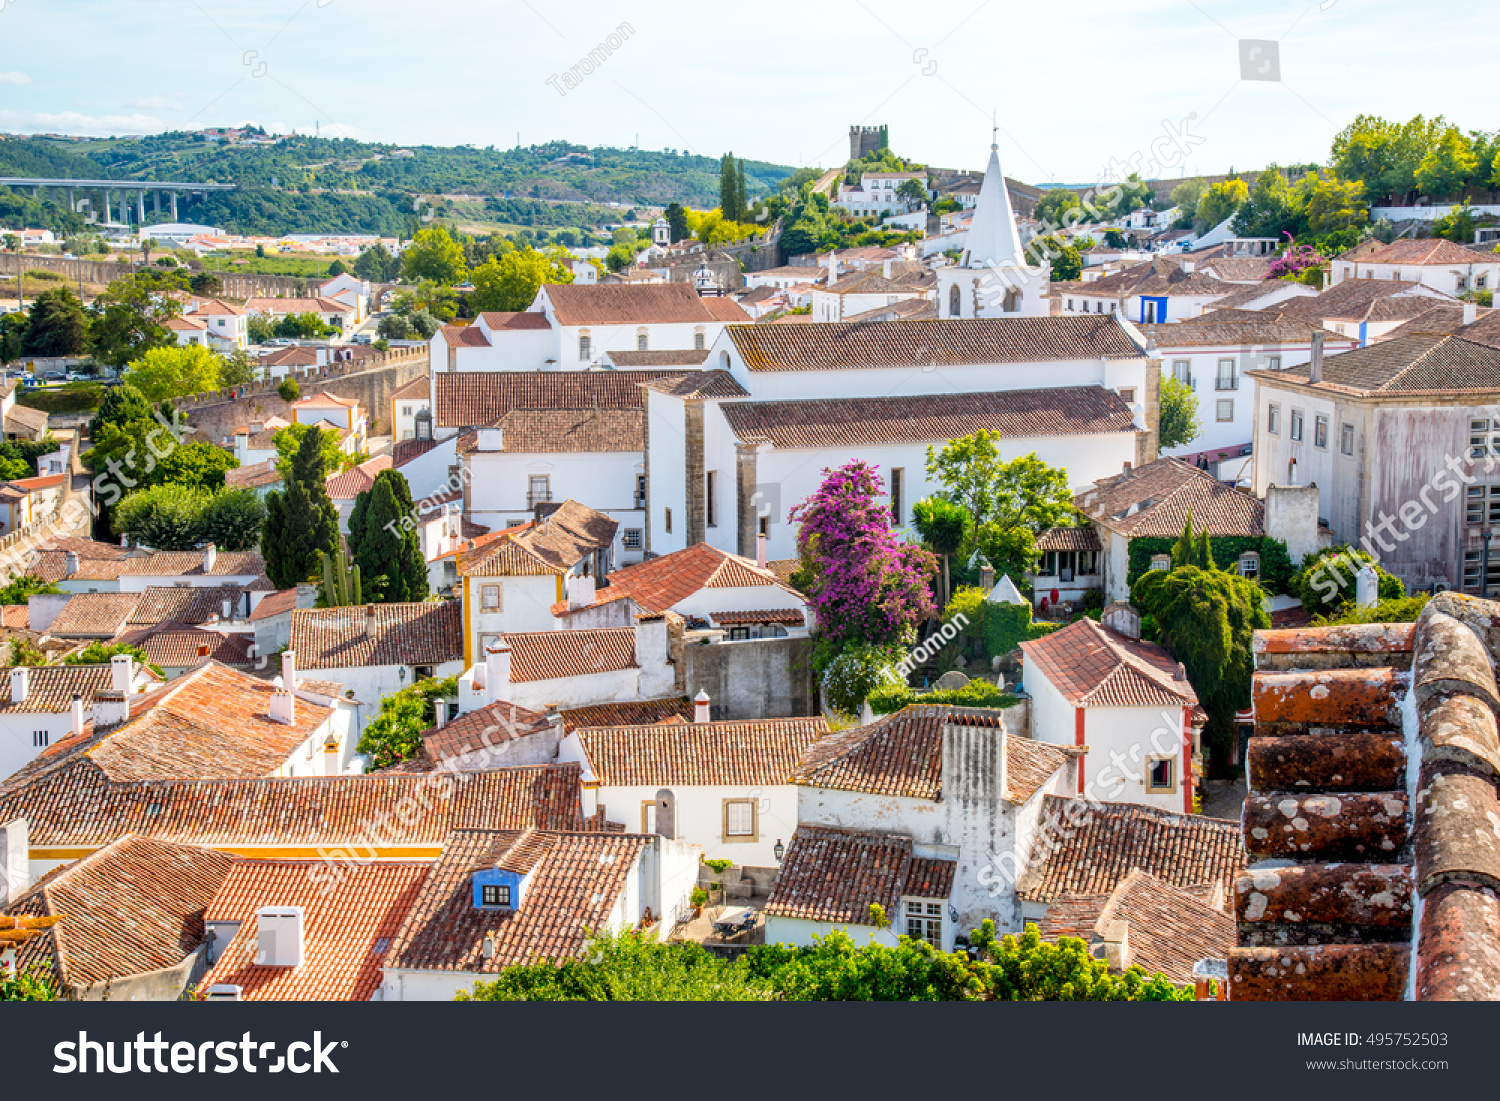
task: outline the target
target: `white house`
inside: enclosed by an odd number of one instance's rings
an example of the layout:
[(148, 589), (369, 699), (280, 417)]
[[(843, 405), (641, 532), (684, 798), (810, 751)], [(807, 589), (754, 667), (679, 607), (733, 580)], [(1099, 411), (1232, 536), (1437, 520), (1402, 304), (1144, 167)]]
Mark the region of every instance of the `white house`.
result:
[(1368, 251), (1356, 248), (1334, 259), (1330, 265), (1330, 278), (1333, 285), (1352, 279), (1407, 281), (1418, 283), (1448, 296), (1457, 297), (1471, 291), (1492, 291), (1500, 280), (1500, 255), (1480, 252), (1441, 238), (1401, 239)]
[(314, 677), (337, 681), (368, 709), (371, 718), (385, 696), (421, 680), (459, 675), (464, 669), (460, 608), (456, 601), (430, 601), (413, 603), (389, 603), (347, 607), (297, 609), (291, 614), (290, 645), (305, 672)]
[(353, 310), (352, 320), (355, 325), (362, 323), (368, 315), (370, 284), (347, 271), (329, 279), (318, 287), (318, 297), (334, 300)]
[(927, 176), (925, 170), (913, 171), (882, 171), (864, 171), (859, 183), (851, 185), (841, 183), (835, 205), (842, 207), (856, 216), (875, 215), (880, 216), (908, 211), (913, 203), (899, 193), (903, 184), (911, 180), (917, 181), (925, 194), (927, 189)]
[[(248, 326), (249, 310), (217, 299), (204, 299), (190, 298), (185, 305), (182, 319), (200, 322), (204, 325), (209, 347), (219, 351), (245, 350), (248, 346)], [(179, 333), (179, 343), (184, 343), (181, 337)]]
[(585, 817), (602, 808), (605, 820), (629, 832), (657, 834), (701, 847), (707, 859), (726, 858), (741, 866), (775, 868), (777, 846), (789, 841), (797, 823), (798, 792), (788, 779), (806, 749), (829, 731), (822, 717), (710, 722), (707, 697), (701, 696), (694, 721), (636, 726), (587, 727), (571, 730), (559, 745), (559, 761), (579, 761), (583, 767)]
[(928, 300), (928, 292), (918, 287), (905, 283), (896, 282), (877, 273), (849, 276), (841, 281), (830, 265), (829, 279), (823, 284), (814, 286), (811, 297), (812, 317), (816, 322), (839, 322), (874, 309), (890, 306), (913, 299)]
[(1267, 307), (1280, 313), (1283, 318), (1315, 322), (1328, 330), (1356, 338), (1361, 346), (1377, 341), (1405, 323), (1441, 304), (1453, 304), (1454, 300), (1440, 291), (1418, 281), (1378, 280), (1363, 278), (1348, 278), (1332, 285), (1315, 296), (1293, 298)]
[(292, 402), (291, 411), (294, 424), (318, 425), (326, 430), (331, 427), (339, 433), (343, 441), (343, 449), (351, 453), (363, 451), (366, 433), (366, 418), (357, 400), (340, 398), (326, 392), (321, 392)]
[(109, 664), (13, 667), (0, 682), (0, 780), (12, 775), (49, 747), (80, 733), (91, 716), (97, 694), (109, 688), (134, 696), (146, 688), (160, 683), (160, 679), (143, 666), (133, 664), (127, 655)]
[(1180, 665), (1164, 649), (1084, 618), (1040, 639), (1022, 643), (1024, 688), (1031, 699), (1033, 737), (1048, 744), (1077, 746), (1085, 751), (1080, 759), (1077, 794), (1100, 800), (1135, 802), (1190, 814), (1193, 810), (1195, 733), (1198, 698)]

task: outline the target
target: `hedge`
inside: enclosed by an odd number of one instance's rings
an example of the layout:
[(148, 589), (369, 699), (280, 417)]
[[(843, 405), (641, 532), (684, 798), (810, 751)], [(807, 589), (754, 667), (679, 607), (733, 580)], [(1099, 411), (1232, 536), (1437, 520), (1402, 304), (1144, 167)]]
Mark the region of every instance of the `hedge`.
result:
[[(1273, 594), (1289, 593), (1288, 584), (1297, 569), (1291, 561), (1285, 542), (1266, 536), (1210, 536), (1210, 544), (1216, 565), (1223, 568), (1236, 561), (1243, 553), (1256, 552), (1260, 554), (1261, 584)], [(1179, 537), (1139, 537), (1130, 541), (1128, 552), (1127, 586), (1133, 589), (1134, 583), (1149, 570), (1151, 559), (1158, 555), (1170, 555)]]
[(885, 685), (872, 692), (867, 700), (873, 713), (880, 715), (893, 713), (913, 704), (932, 705), (947, 705), (967, 707), (1003, 709), (1019, 702), (1015, 696), (981, 680), (975, 680), (961, 688), (923, 692), (904, 686)]
[(1060, 625), (1049, 623), (1033, 623), (1031, 604), (997, 604), (987, 603), (984, 607), (983, 638), (987, 653), (991, 657), (1003, 656), (1016, 649), (1021, 642), (1037, 639), (1057, 629)]

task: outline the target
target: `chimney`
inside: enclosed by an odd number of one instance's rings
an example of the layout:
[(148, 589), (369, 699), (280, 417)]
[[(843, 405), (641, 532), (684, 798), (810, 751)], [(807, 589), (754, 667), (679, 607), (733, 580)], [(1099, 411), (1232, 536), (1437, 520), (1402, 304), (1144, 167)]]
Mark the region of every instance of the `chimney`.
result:
[(702, 688), (694, 698), (694, 724), (703, 724), (711, 721), (711, 714), (710, 697)]
[(65, 578), (71, 578), (79, 571), (79, 555), (74, 551), (68, 551), (66, 554), (66, 563)]
[(299, 967), (304, 959), (304, 908), (299, 906), (268, 906), (256, 910), (257, 926), (257, 965), (276, 967)]
[(1111, 921), (1095, 944), (1093, 953), (1095, 957), (1105, 960), (1111, 973), (1120, 973), (1128, 969), (1133, 955), (1128, 942), (1128, 923), (1122, 920)]
[(1181, 270), (1184, 275), (1192, 275), (1195, 271), (1195, 261), (1188, 260), (1181, 262)]
[(1323, 373), (1324, 343), (1324, 333), (1321, 328), (1314, 333), (1312, 338), (1311, 355), (1309, 363), (1309, 383), (1317, 383), (1322, 381)]
[(83, 733), (84, 721), (84, 713), (82, 699), (80, 694), (74, 693), (71, 703), (71, 721), (70, 728), (71, 736), (76, 738)]
[(284, 687), (274, 689), (269, 702), (268, 714), (271, 721), (287, 725), (295, 725), (295, 697), (292, 691)]
[(25, 818), (17, 818), (0, 824), (0, 907), (4, 907), (30, 888), (28, 824)]
[(1175, 682), (1183, 683), (1187, 683), (1188, 679), (1185, 669), (1185, 665), (1179, 661), (1173, 674), (1173, 678)]
[(1462, 324), (1466, 326), (1473, 324), (1477, 319), (1477, 303), (1472, 301), (1468, 301), (1463, 304)]
[(486, 673), (485, 683), (490, 702), (506, 698), (510, 693), (512, 651), (508, 644), (503, 641), (496, 646), (487, 648), (485, 656)]
[(891, 274), (893, 261), (889, 259), (882, 262), (882, 277), (888, 281), (892, 278)]
[(118, 692), (130, 693), (135, 671), (133, 658), (128, 654), (116, 654), (110, 658), (111, 672), (111, 689)]
[(763, 569), (767, 568), (767, 536), (763, 533), (757, 533), (756, 546), (756, 566)]
[(374, 604), (367, 604), (365, 608), (365, 634), (368, 640), (376, 640), (379, 634), (379, 629)]
[(211, 542), (205, 545), (203, 553), (203, 570), (205, 574), (212, 574), (216, 562), (217, 552), (216, 544)]
[(595, 578), (591, 575), (569, 576), (567, 580), (567, 605), (570, 610), (585, 607), (594, 603), (596, 598), (596, 589)]
[(1127, 460), (1123, 462), (1122, 471), (1124, 473), (1130, 473), (1132, 469), (1132, 462)]
[(669, 643), (666, 619), (664, 615), (637, 615), (635, 626), (635, 655), (637, 664), (642, 671), (663, 669), (667, 664)]
[(987, 594), (994, 588), (995, 582), (995, 572), (993, 566), (987, 562), (980, 569), (980, 586)]
[(228, 598), (224, 598), (221, 602), (222, 619), (227, 622), (233, 618), (233, 602)]
[(27, 700), (29, 688), (29, 667), (22, 666), (11, 670), (11, 703), (22, 703)]
[(290, 649), (282, 653), (282, 687), (290, 691), (296, 687), (296, 652)]
[(834, 252), (830, 251), (829, 256), (829, 273), (827, 283), (827, 287), (831, 288), (836, 284), (838, 275), (837, 268), (838, 261)]

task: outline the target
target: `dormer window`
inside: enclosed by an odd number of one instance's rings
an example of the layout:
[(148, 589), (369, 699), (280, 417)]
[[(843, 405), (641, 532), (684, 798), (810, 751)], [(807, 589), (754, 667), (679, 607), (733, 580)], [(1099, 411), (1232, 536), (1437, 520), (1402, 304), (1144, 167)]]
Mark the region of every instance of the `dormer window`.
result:
[(511, 908), (511, 886), (507, 884), (482, 885), (481, 894), (481, 905), (486, 907)]

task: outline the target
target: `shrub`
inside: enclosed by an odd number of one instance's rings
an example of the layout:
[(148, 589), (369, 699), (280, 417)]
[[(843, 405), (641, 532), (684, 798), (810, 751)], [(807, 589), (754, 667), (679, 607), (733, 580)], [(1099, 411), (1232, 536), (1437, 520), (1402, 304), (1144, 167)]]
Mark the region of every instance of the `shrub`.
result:
[(278, 396), (289, 403), (296, 401), (300, 396), (300, 388), (296, 380), (289, 377), (281, 382), (277, 389)]
[(1288, 582), (1288, 592), (1299, 599), (1308, 612), (1336, 618), (1354, 603), (1356, 592), (1356, 573), (1364, 563), (1374, 564), (1378, 580), (1378, 601), (1400, 600), (1406, 596), (1405, 588), (1400, 580), (1382, 569), (1367, 552), (1344, 546), (1325, 548), (1304, 562), (1302, 567)]
[(925, 692), (905, 686), (881, 685), (870, 694), (867, 701), (875, 714), (881, 715), (893, 713), (913, 704), (1003, 709), (1015, 705), (1017, 697), (983, 680), (973, 680), (962, 688)]
[(862, 645), (847, 648), (828, 662), (822, 676), (821, 687), (825, 703), (836, 710), (846, 713), (858, 713), (863, 703), (882, 682), (885, 670), (895, 668), (902, 660), (905, 653), (897, 646)]
[[(1260, 559), (1260, 585), (1273, 594), (1290, 593), (1289, 582), (1296, 569), (1291, 560), (1285, 542), (1265, 536), (1211, 536), (1209, 540), (1214, 560), (1221, 568), (1228, 568), (1247, 552), (1259, 553)], [(1130, 541), (1128, 553), (1127, 584), (1132, 587), (1150, 568), (1151, 558), (1157, 555), (1171, 554), (1177, 538), (1165, 537), (1140, 537)]]
[(1410, 596), (1394, 599), (1379, 599), (1373, 606), (1362, 608), (1349, 604), (1333, 616), (1315, 616), (1313, 621), (1316, 626), (1350, 625), (1354, 624), (1415, 622), (1430, 599), (1430, 594), (1421, 593)]

